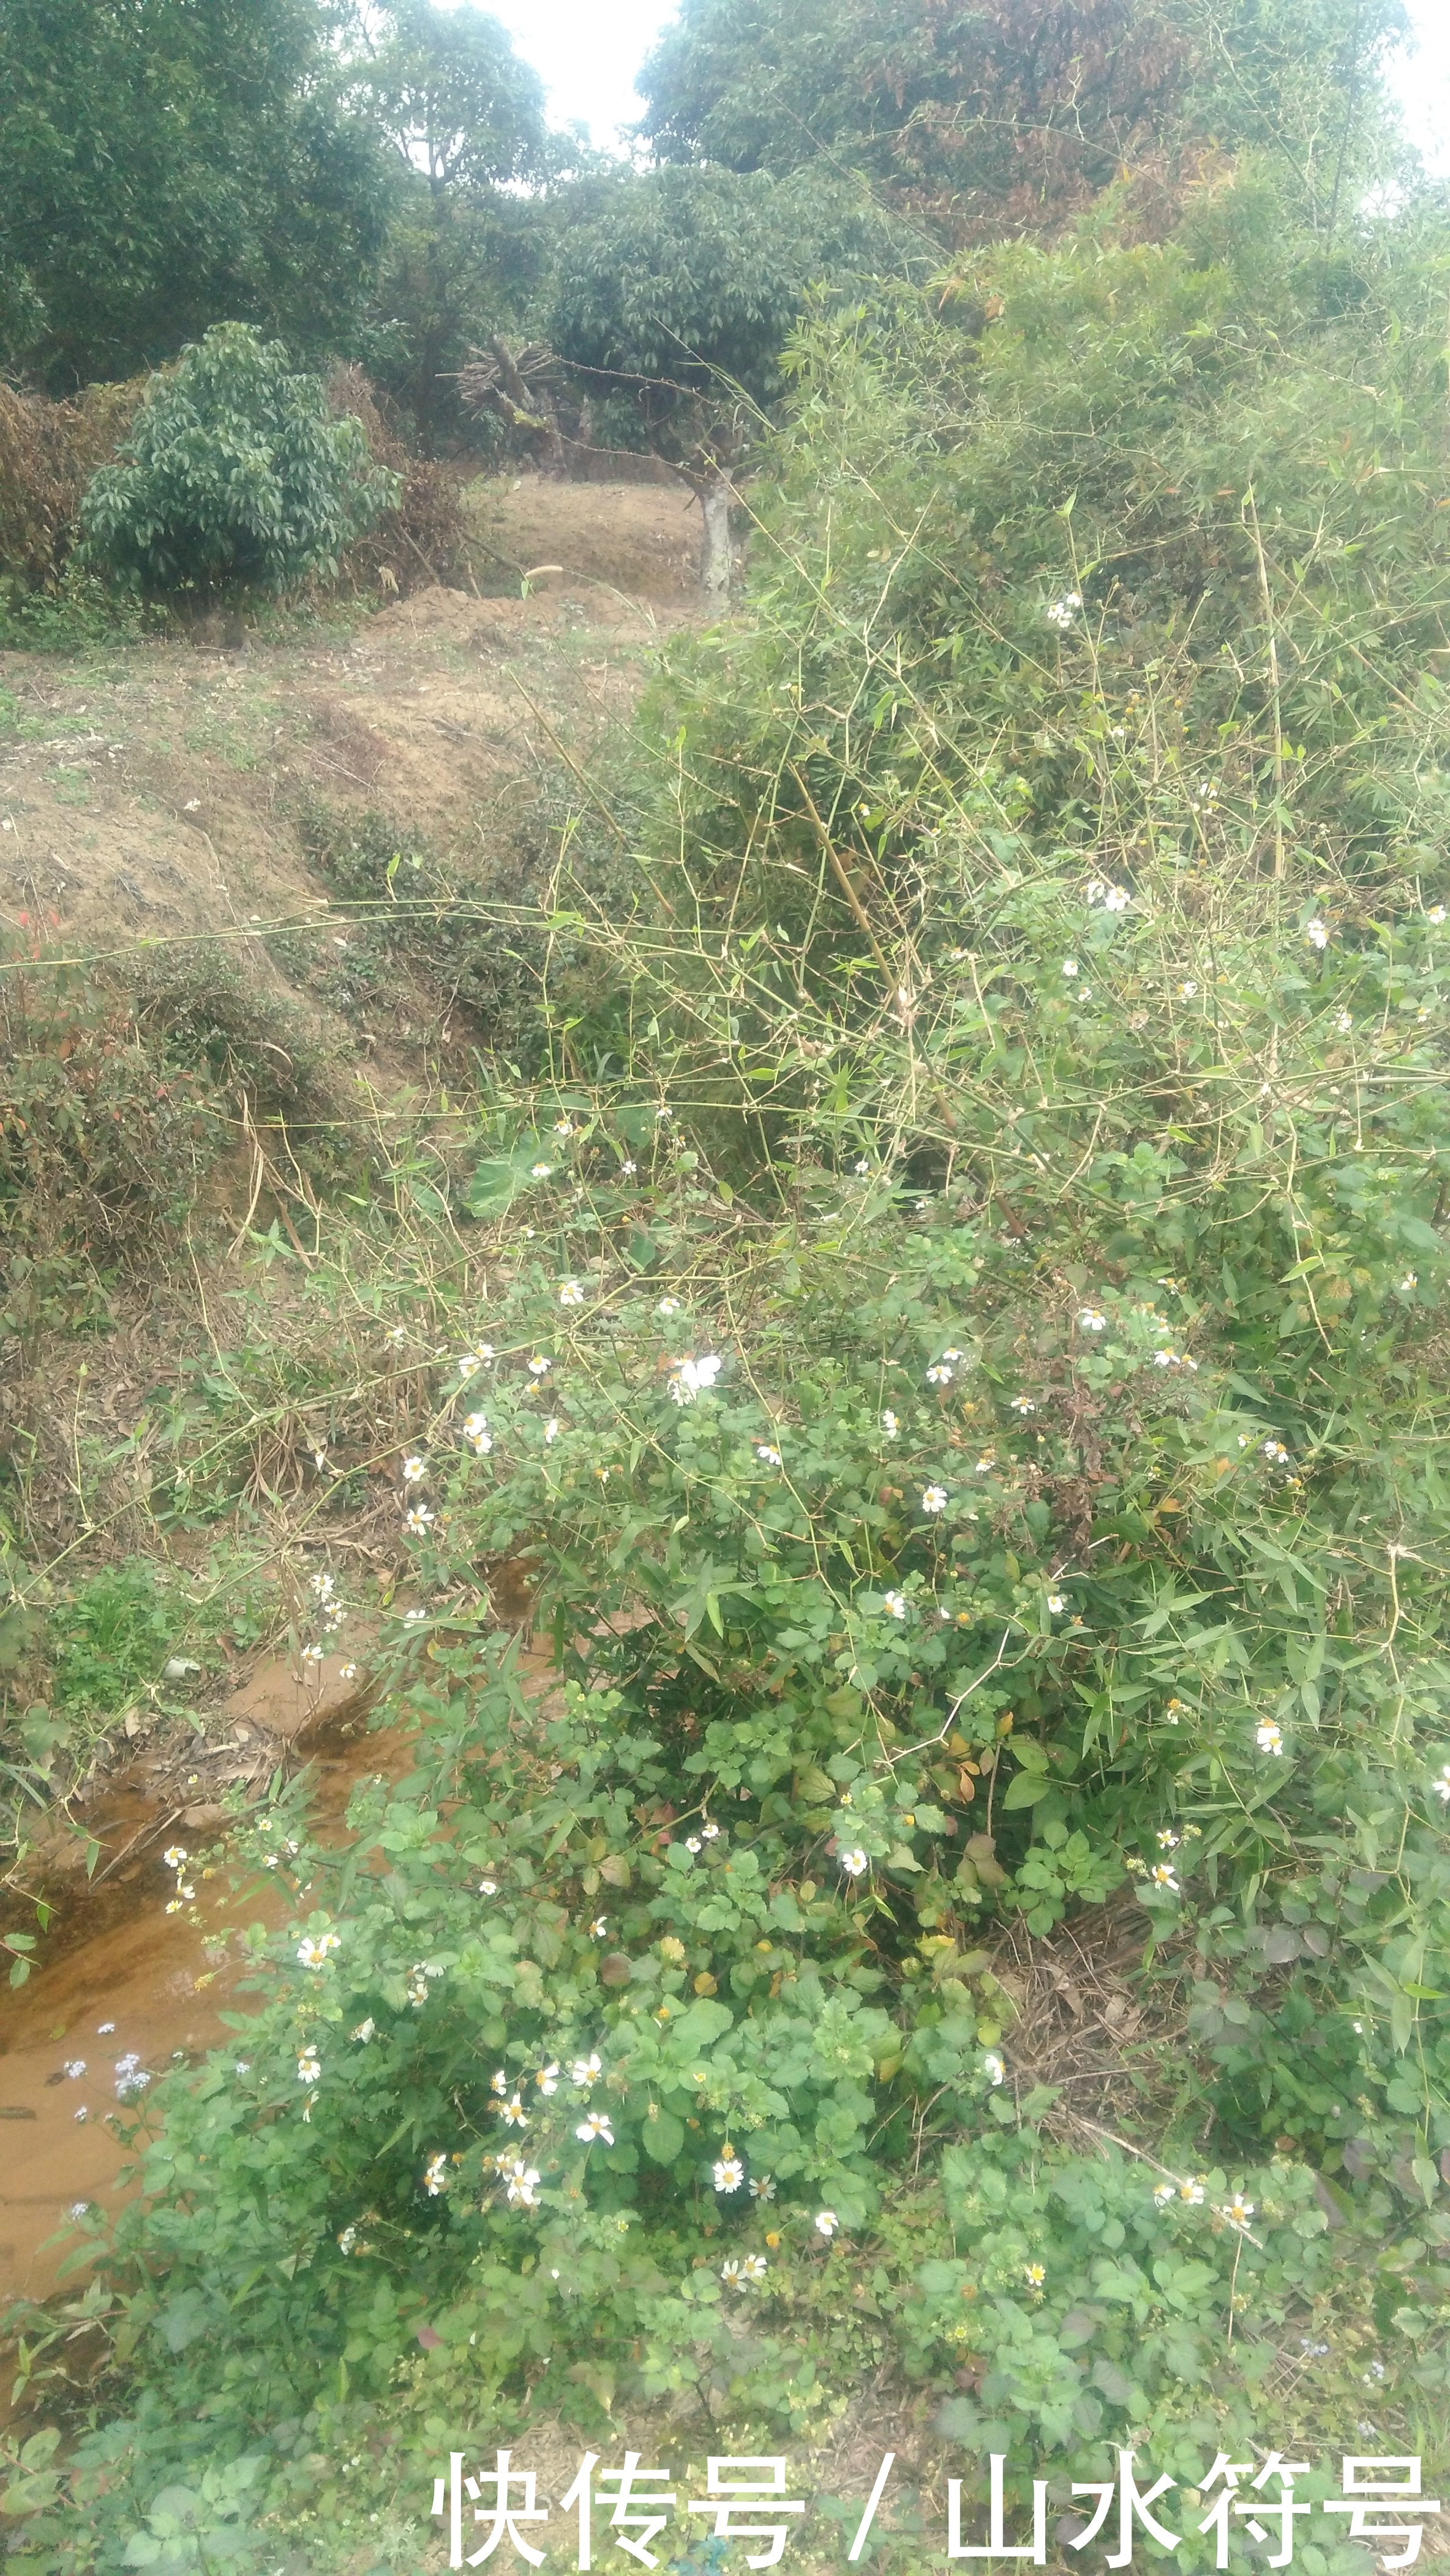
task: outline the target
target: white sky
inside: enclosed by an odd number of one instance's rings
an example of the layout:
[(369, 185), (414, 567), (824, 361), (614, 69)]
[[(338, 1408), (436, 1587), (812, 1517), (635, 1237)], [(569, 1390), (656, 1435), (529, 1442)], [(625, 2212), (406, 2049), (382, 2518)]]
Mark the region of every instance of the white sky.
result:
[[(492, 0), (492, 11), (509, 29), (519, 53), (536, 68), (549, 87), (551, 117), (558, 124), (582, 121), (600, 146), (615, 145), (619, 128), (636, 120), (641, 108), (633, 89), (634, 76), (661, 27), (675, 14), (668, 0)], [(1450, 170), (1450, 0), (1407, 0), (1419, 40), (1419, 53), (1402, 69), (1399, 86), (1413, 138), (1437, 167)]]

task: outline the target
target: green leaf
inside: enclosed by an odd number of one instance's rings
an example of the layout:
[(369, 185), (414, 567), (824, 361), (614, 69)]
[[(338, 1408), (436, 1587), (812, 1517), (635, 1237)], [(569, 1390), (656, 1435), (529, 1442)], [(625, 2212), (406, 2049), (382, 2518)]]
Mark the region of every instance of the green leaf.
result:
[(683, 2122), (673, 2114), (661, 2110), (652, 2118), (646, 2117), (640, 2125), (639, 2142), (644, 2154), (653, 2162), (661, 2166), (672, 2166), (683, 2152), (686, 2135)]
[(1010, 1780), (1002, 1800), (1003, 1809), (1010, 1811), (1031, 1807), (1050, 1793), (1055, 1785), (1049, 1776), (1021, 1770)]

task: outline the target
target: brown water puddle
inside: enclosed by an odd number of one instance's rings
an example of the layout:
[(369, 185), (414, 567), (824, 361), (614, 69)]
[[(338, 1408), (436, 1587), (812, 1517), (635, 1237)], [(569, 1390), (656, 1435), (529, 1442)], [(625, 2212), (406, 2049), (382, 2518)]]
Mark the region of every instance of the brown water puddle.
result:
[[(84, 1822), (102, 1849), (93, 1883), (76, 1873), (60, 1885), (55, 1919), (26, 1986), (0, 1994), (0, 2305), (13, 2294), (45, 2297), (57, 2287), (67, 2243), (48, 2244), (74, 2203), (93, 2202), (106, 2212), (117, 2207), (116, 2173), (126, 2156), (104, 2116), (115, 2108), (129, 2068), (155, 2079), (175, 2062), (202, 2054), (226, 2036), (220, 2012), (239, 2007), (234, 1988), (243, 1968), (235, 1955), (209, 1966), (205, 1947), (227, 1941), (245, 1922), (280, 1919), (287, 1908), (267, 1885), (234, 1899), (221, 1878), (206, 1882), (192, 1871), (202, 1925), (165, 1911), (174, 1881), (160, 1854), (174, 1836), (196, 1850), (213, 1840), (222, 1810), (210, 1803), (179, 1806), (186, 1784), (153, 1788), (141, 1766), (115, 1783)], [(415, 1730), (401, 1726), (368, 1732), (365, 1679), (340, 1667), (304, 1684), (282, 1663), (267, 1663), (229, 1701), (226, 1714), (256, 1747), (251, 1774), (259, 1790), (279, 1761), (316, 1774), (315, 1812), (325, 1837), (340, 1833), (351, 1788), (364, 1773), (399, 1779), (415, 1761)]]

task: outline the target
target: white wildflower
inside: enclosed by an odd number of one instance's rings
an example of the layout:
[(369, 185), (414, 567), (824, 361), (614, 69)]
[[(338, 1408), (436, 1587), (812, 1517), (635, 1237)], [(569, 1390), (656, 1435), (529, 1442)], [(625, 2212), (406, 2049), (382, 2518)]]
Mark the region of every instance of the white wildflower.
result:
[(701, 1358), (687, 1356), (675, 1364), (675, 1371), (670, 1380), (669, 1392), (676, 1403), (681, 1404), (694, 1401), (698, 1395), (712, 1391), (723, 1363), (719, 1356), (708, 1355)]
[(715, 2162), (712, 2169), (713, 2187), (719, 2193), (729, 2194), (737, 2191), (746, 2177), (743, 2162), (728, 2148)]

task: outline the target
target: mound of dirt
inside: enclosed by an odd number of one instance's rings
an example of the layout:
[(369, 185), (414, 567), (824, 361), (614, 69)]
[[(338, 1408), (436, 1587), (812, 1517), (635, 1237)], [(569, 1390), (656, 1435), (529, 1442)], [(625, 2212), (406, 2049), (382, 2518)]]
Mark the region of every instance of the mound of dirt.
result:
[[(445, 849), (482, 832), (503, 849), (517, 781), (554, 759), (553, 735), (579, 756), (629, 713), (661, 634), (700, 613), (692, 498), (683, 487), (563, 484), (532, 478), (474, 483), (468, 496), (484, 581), (475, 589), (428, 587), (352, 624), (250, 642), (243, 653), (199, 651), (187, 640), (152, 641), (75, 659), (0, 653), (0, 923), (16, 941), (57, 945), (122, 974), (135, 948), (223, 939), (248, 976), (286, 996), (286, 957), (266, 940), (279, 925), (345, 953), (347, 930), (328, 921), (328, 891), (305, 852), (297, 821), (309, 802), (380, 812)], [(402, 1019), (422, 1034), (426, 1014), (418, 996), (400, 997)]]

